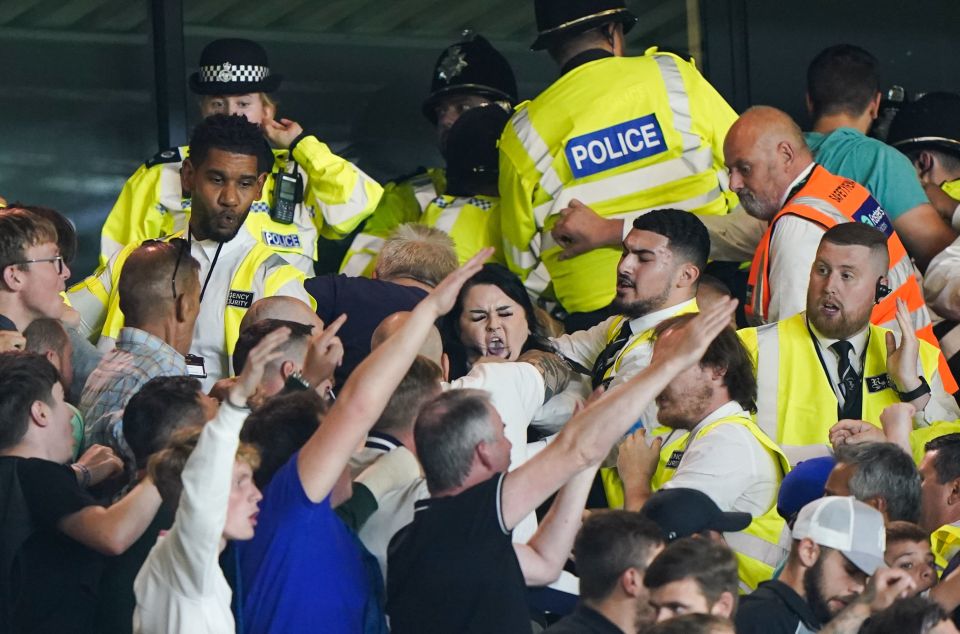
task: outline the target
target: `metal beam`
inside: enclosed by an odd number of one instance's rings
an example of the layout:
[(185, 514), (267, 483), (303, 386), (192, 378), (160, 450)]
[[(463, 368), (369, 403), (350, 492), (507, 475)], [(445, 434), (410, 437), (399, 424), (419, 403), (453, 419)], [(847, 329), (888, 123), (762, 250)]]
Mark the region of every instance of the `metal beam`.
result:
[(158, 142), (159, 148), (163, 149), (186, 142), (187, 136), (186, 86), (185, 77), (183, 9), (182, 0), (147, 0), (149, 10), (154, 61), (154, 94), (156, 103)]
[(711, 0), (700, 3), (704, 58), (705, 75), (736, 111), (741, 112), (751, 104), (750, 71), (748, 49), (749, 36), (747, 24), (747, 13), (746, 0)]

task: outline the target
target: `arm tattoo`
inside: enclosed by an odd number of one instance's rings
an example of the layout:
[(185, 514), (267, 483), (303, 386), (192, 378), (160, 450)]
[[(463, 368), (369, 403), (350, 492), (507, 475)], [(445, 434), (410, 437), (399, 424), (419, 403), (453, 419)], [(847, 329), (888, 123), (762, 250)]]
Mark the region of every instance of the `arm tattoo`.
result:
[(530, 350), (522, 355), (518, 360), (531, 364), (540, 372), (544, 379), (545, 389), (544, 402), (548, 401), (558, 393), (566, 389), (573, 371), (565, 361), (555, 354), (536, 350)]

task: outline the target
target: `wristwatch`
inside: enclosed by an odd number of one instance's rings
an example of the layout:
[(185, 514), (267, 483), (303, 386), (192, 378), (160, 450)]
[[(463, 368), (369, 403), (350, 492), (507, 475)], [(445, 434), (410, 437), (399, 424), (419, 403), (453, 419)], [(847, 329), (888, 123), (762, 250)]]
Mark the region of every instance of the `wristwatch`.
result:
[(910, 402), (926, 394), (931, 393), (931, 389), (924, 376), (919, 376), (920, 385), (916, 388), (908, 392), (900, 392), (898, 389), (898, 394), (901, 402)]

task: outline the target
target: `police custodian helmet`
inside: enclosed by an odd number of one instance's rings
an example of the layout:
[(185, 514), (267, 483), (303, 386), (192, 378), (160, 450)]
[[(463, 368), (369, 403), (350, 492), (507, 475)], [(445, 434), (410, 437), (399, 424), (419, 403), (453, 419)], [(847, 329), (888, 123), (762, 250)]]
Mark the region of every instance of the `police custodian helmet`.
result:
[(465, 30), (463, 40), (446, 48), (438, 58), (433, 71), (430, 94), (424, 102), (422, 108), (423, 113), (435, 126), (436, 122), (435, 107), (442, 98), (454, 94), (474, 94), (488, 98), (493, 101), (506, 102), (511, 106), (516, 105), (518, 98), (516, 79), (509, 63), (484, 37)]
[(960, 156), (960, 94), (941, 92), (933, 92), (925, 95), (919, 99), (903, 106), (890, 124), (887, 143), (906, 153), (914, 148), (936, 146), (954, 155)]
[(192, 74), (189, 79), (190, 88), (194, 93), (202, 95), (233, 95), (275, 91), (279, 86), (282, 79), (282, 75), (271, 73), (265, 50), (257, 43), (246, 39), (228, 38), (213, 41), (206, 45), (201, 53), (198, 72)]
[(624, 0), (535, 0), (536, 23), (539, 34), (531, 46), (531, 50), (541, 50), (552, 47), (566, 36), (581, 33), (602, 24), (617, 21), (622, 22), (624, 33), (629, 31), (637, 21), (637, 17), (626, 8)]

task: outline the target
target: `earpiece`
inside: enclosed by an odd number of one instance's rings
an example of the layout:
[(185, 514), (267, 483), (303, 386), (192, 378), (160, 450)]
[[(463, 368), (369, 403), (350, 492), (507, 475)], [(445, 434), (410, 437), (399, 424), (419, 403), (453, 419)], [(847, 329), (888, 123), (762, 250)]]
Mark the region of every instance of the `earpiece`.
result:
[(875, 304), (877, 304), (883, 299), (892, 293), (892, 288), (883, 283), (883, 279), (882, 277), (877, 280), (875, 295)]

